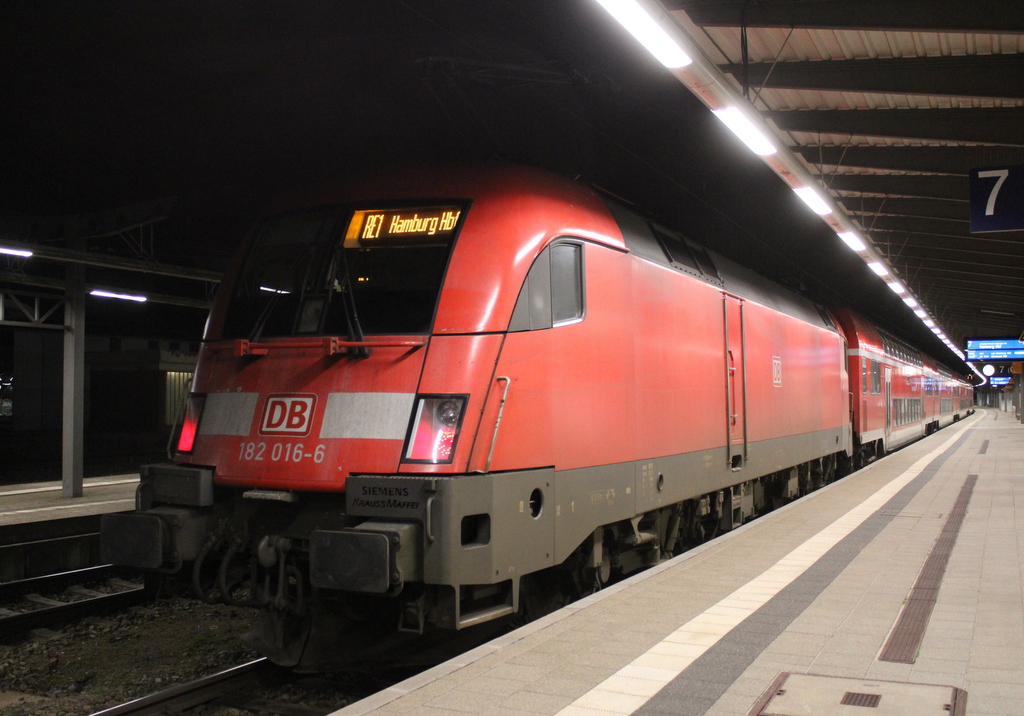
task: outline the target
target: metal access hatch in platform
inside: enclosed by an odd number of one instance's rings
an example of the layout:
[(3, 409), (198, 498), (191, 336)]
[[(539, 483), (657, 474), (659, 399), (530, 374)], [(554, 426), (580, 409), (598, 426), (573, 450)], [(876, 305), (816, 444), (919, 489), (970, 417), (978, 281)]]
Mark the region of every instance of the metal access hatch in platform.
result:
[(839, 716), (845, 714), (852, 716), (963, 716), (966, 712), (967, 692), (955, 687), (814, 675), (783, 672), (775, 680), (746, 716)]

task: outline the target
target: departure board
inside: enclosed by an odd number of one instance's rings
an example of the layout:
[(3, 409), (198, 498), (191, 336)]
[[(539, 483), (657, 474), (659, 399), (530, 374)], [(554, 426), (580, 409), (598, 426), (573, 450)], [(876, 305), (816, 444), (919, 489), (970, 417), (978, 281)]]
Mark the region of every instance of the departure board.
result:
[(446, 244), (450, 242), (462, 213), (462, 206), (435, 206), (377, 210), (355, 210), (345, 236), (345, 248), (388, 246)]
[(973, 361), (996, 361), (1009, 360), (1018, 361), (1024, 359), (1024, 342), (1012, 339), (968, 339), (967, 344), (967, 359)]

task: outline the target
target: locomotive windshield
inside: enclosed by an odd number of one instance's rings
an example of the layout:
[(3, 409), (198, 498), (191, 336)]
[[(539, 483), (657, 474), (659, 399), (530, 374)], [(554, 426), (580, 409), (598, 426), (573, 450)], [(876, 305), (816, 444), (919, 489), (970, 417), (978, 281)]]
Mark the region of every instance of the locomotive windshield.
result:
[(366, 334), (413, 334), (430, 332), (443, 278), (463, 206), (430, 206), (394, 209), (322, 210), (276, 217), (264, 221), (240, 275), (228, 310), (223, 337), (255, 339), (296, 335), (343, 335), (359, 341)]

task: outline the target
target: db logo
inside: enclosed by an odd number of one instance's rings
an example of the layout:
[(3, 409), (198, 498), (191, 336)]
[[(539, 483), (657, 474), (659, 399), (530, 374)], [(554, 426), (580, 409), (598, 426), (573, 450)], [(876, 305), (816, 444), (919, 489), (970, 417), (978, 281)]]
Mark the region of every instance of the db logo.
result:
[(781, 357), (773, 356), (772, 361), (773, 385), (776, 387), (781, 387), (782, 383), (782, 361)]
[(264, 409), (259, 430), (260, 435), (281, 435), (304, 436), (309, 433), (314, 412), (316, 399), (315, 395), (273, 394), (268, 396)]

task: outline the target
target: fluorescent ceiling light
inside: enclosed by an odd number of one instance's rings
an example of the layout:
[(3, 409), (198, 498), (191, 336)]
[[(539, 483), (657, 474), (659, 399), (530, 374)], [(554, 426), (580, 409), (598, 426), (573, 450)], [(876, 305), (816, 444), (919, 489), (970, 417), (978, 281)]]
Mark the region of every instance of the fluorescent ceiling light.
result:
[(768, 156), (774, 154), (778, 151), (771, 142), (743, 113), (738, 107), (728, 107), (720, 110), (713, 110), (713, 114), (717, 117), (758, 156)]
[(871, 270), (879, 276), (885, 276), (889, 274), (888, 270), (882, 263), (878, 262), (869, 262), (867, 265)]
[(285, 290), (276, 289), (269, 287), (264, 286), (260, 286), (259, 290), (266, 292), (285, 295), (290, 294), (290, 292)]
[(933, 328), (937, 327), (933, 320), (929, 319), (927, 319), (923, 321), (925, 325), (929, 327), (929, 328)]
[(144, 296), (125, 294), (111, 292), (100, 290), (93, 290), (89, 293), (94, 296), (113, 298), (138, 302), (144, 302), (148, 299)]
[(597, 0), (609, 13), (666, 67), (672, 69), (682, 68), (692, 63), (692, 59), (676, 42), (657, 21), (653, 18), (634, 0)]
[(912, 297), (908, 296), (903, 298), (905, 304), (912, 308), (916, 307), (919, 303)]
[(924, 311), (920, 309), (916, 309), (914, 312), (916, 316), (922, 319), (926, 319), (927, 315)]
[(3, 254), (27, 258), (33, 255), (32, 251), (8, 248), (0, 247), (0, 254)]
[(806, 186), (794, 188), (794, 190), (801, 199), (818, 215), (827, 215), (833, 212), (826, 202), (821, 197), (813, 187)]
[(838, 233), (838, 236), (853, 250), (858, 252), (866, 250), (866, 246), (854, 232), (846, 232)]
[(905, 293), (905, 288), (898, 282), (892, 281), (890, 282), (886, 282), (886, 284), (894, 293), (901, 294)]
[(938, 335), (942, 333), (941, 329), (937, 326), (933, 325), (934, 326), (930, 326), (931, 329), (934, 334)]

